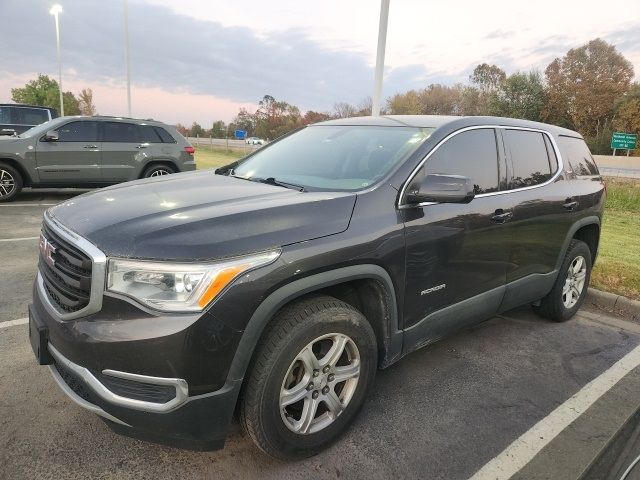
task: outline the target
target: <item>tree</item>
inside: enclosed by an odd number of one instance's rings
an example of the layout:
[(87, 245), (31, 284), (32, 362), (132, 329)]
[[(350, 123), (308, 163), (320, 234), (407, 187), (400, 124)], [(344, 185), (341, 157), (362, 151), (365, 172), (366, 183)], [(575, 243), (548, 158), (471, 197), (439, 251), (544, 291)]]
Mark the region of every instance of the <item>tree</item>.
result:
[(193, 122), (193, 123), (190, 130), (191, 136), (202, 136), (206, 133), (202, 126), (197, 123), (198, 122)]
[(178, 122), (175, 126), (176, 130), (182, 135), (186, 137), (191, 136), (189, 131), (188, 128), (183, 125), (179, 123)]
[(79, 110), (82, 115), (86, 115), (91, 116), (96, 114), (96, 109), (93, 103), (93, 94), (91, 88), (82, 89), (78, 97)]
[(254, 130), (254, 124), (255, 124), (253, 115), (244, 108), (240, 108), (239, 112), (234, 119), (232, 124), (233, 128), (232, 129), (230, 124), (229, 131), (232, 135), (234, 131), (238, 129), (246, 131), (249, 134), (253, 134)]
[(344, 102), (339, 102), (334, 104), (333, 111), (333, 118), (344, 118), (356, 116), (358, 110), (352, 105), (348, 103)]
[(217, 120), (219, 121), (214, 121), (211, 129), (210, 133), (213, 138), (225, 138), (226, 136), (227, 128), (224, 122), (225, 121)]
[[(12, 88), (11, 91), (13, 101), (20, 103), (51, 107), (57, 109), (60, 113), (60, 108), (58, 82), (45, 75), (40, 74), (37, 79), (29, 82), (22, 88)], [(63, 92), (63, 98), (65, 115), (75, 115), (80, 114), (80, 110), (77, 99), (72, 92)]]
[(311, 110), (306, 112), (302, 119), (302, 123), (305, 125), (325, 121), (331, 119), (331, 114), (327, 113), (312, 111)]
[(255, 134), (260, 137), (268, 139), (273, 139), (281, 136), (302, 125), (302, 119), (299, 108), (284, 101), (279, 101), (269, 95), (265, 95), (259, 103), (259, 109), (254, 113), (255, 130)]
[(538, 121), (539, 120), (544, 101), (544, 88), (540, 73), (535, 70), (527, 74), (518, 72), (513, 74), (506, 78), (497, 92), (490, 106), (490, 113), (494, 115)]
[(634, 74), (632, 64), (619, 53), (614, 46), (600, 39), (595, 39), (578, 48), (570, 50), (564, 57), (555, 59), (545, 70), (547, 89), (542, 117), (546, 121), (576, 128), (583, 136), (596, 136), (606, 125), (610, 125), (614, 112), (615, 101), (627, 91)]
[(498, 93), (503, 87), (507, 77), (504, 71), (496, 65), (491, 65), (483, 63), (476, 66), (469, 78), (472, 84), (478, 89), (478, 93), (476, 97), (477, 103), (477, 114), (482, 115), (490, 115), (497, 99)]

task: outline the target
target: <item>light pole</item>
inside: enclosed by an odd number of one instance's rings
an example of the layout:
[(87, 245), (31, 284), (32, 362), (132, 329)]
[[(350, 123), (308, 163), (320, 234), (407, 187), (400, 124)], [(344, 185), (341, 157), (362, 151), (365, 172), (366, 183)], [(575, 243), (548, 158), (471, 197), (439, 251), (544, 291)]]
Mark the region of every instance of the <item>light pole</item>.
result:
[(381, 0), (381, 4), (378, 40), (376, 62), (374, 81), (374, 88), (372, 100), (372, 116), (379, 116), (381, 108), (381, 95), (383, 79), (384, 63), (387, 31), (388, 19), (390, 0)]
[(127, 87), (127, 99), (128, 117), (132, 117), (131, 104), (131, 97), (130, 74), (130, 66), (129, 45), (128, 22), (128, 0), (124, 0), (124, 32), (125, 54), (126, 79)]
[(58, 4), (56, 4), (51, 7), (49, 13), (55, 17), (56, 41), (57, 51), (58, 73), (59, 99), (60, 101), (60, 116), (64, 116), (63, 93), (62, 84), (61, 69), (62, 71), (61, 62), (60, 40), (59, 23), (59, 15), (62, 11), (62, 7)]

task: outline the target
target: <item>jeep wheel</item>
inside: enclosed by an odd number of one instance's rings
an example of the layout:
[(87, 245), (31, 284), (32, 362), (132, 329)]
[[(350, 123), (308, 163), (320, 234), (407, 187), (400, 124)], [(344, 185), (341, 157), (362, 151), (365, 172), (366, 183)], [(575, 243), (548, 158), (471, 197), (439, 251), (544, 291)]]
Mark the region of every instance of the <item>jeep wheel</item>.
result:
[(572, 240), (569, 247), (554, 286), (550, 293), (542, 299), (539, 306), (534, 307), (537, 313), (546, 318), (560, 322), (570, 319), (579, 309), (587, 293), (592, 265), (591, 260), (591, 252), (586, 243), (578, 240)]
[(0, 162), (0, 202), (7, 202), (13, 200), (21, 190), (23, 185), (22, 177), (16, 169), (9, 165)]
[(308, 457), (317, 453), (328, 445), (347, 428), (364, 402), (367, 391), (374, 380), (377, 364), (377, 346), (374, 332), (364, 316), (348, 304), (327, 296), (312, 297), (283, 308), (258, 345), (240, 405), (240, 416), (243, 427), (262, 451), (276, 458), (293, 459)]
[(146, 178), (162, 176), (171, 174), (175, 173), (174, 169), (168, 165), (162, 164), (158, 164), (148, 167), (144, 172), (143, 177)]

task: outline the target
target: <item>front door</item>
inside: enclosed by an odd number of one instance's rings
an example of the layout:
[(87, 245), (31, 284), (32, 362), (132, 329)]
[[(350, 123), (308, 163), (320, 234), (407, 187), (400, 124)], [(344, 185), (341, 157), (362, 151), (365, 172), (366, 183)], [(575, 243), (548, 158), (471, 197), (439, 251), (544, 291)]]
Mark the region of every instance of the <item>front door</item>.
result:
[(124, 121), (120, 122), (103, 122), (102, 165), (103, 178), (105, 182), (114, 183), (135, 179), (148, 159), (152, 154), (150, 144), (143, 141), (142, 133), (138, 125)]
[(39, 182), (73, 186), (74, 184), (100, 182), (102, 178), (100, 170), (100, 144), (98, 134), (98, 122), (85, 120), (75, 120), (58, 127), (58, 141), (38, 141), (36, 147), (36, 159)]
[(462, 175), (471, 178), (474, 184), (476, 196), (470, 203), (427, 203), (416, 206), (404, 205), (400, 209), (404, 217), (406, 245), (406, 280), (404, 313), (405, 347), (408, 351), (438, 339), (452, 331), (474, 322), (482, 320), (496, 313), (503, 298), (511, 241), (509, 220), (512, 213), (504, 203), (503, 195), (497, 194), (506, 184), (505, 154), (498, 146), (496, 131), (492, 128), (479, 128), (462, 132), (452, 137), (431, 153), (415, 178), (420, 178), (427, 174)]

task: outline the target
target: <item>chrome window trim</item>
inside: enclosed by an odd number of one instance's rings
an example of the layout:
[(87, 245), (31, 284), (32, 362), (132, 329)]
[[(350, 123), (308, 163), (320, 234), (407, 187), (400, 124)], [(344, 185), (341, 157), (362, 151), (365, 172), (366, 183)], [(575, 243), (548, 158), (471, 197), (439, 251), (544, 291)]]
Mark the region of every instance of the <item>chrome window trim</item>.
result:
[(37, 279), (37, 285), (39, 294), (47, 310), (56, 318), (63, 320), (69, 320), (89, 315), (100, 311), (102, 307), (105, 280), (106, 276), (106, 255), (93, 244), (84, 238), (71, 231), (58, 222), (47, 210), (44, 215), (44, 222), (47, 227), (66, 241), (83, 252), (91, 258), (92, 262), (92, 269), (91, 290), (87, 306), (75, 312), (68, 313), (62, 311), (52, 303), (44, 287), (43, 279), (41, 274), (38, 270)]
[(401, 200), (405, 197), (406, 190), (415, 176), (428, 160), (442, 145), (455, 136), (464, 132), (472, 130), (485, 129), (518, 130), (536, 132), (546, 135), (554, 149), (558, 162), (557, 169), (554, 175), (547, 181), (541, 184), (514, 189), (504, 190), (476, 195), (474, 198), (480, 198), (523, 191), (542, 187), (554, 182), (562, 173), (564, 168), (564, 162), (558, 146), (552, 134), (545, 130), (529, 127), (524, 127), (500, 125), (475, 125), (460, 129), (448, 135), (443, 139), (425, 156), (411, 173), (401, 188), (397, 206), (400, 209), (412, 208), (433, 205), (439, 202), (424, 202), (417, 204), (403, 204)]
[(49, 351), (56, 361), (76, 374), (99, 396), (106, 401), (115, 405), (131, 409), (136, 410), (154, 413), (166, 413), (179, 407), (188, 400), (188, 386), (186, 380), (175, 378), (154, 377), (111, 370), (104, 370), (103, 373), (114, 377), (150, 384), (159, 385), (167, 385), (175, 387), (176, 397), (165, 403), (157, 403), (144, 401), (121, 396), (114, 393), (103, 384), (87, 369), (73, 362), (65, 357), (49, 342), (48, 347)]

